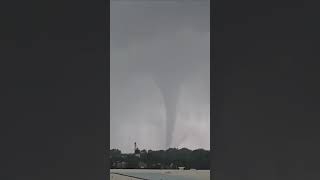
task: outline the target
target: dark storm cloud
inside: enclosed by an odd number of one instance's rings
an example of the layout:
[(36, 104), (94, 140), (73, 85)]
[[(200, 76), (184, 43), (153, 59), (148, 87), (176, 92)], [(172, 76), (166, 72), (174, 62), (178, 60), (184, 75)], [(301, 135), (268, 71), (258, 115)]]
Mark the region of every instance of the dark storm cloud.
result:
[[(185, 142), (179, 142), (178, 137), (183, 136), (184, 131), (178, 131), (183, 128), (182, 124), (189, 118), (189, 122), (197, 122), (203, 120), (206, 124), (199, 124), (200, 130), (196, 126), (188, 132), (207, 134), (206, 141), (196, 146), (197, 140), (186, 141), (184, 146), (209, 148), (209, 107), (209, 67), (210, 60), (209, 41), (210, 36), (209, 21), (209, 1), (124, 1), (111, 1), (111, 146), (130, 151), (134, 140), (146, 148), (165, 148), (179, 145)], [(190, 104), (191, 108), (187, 117), (182, 120), (179, 114), (186, 111), (186, 104)], [(190, 117), (194, 114), (205, 115)]]

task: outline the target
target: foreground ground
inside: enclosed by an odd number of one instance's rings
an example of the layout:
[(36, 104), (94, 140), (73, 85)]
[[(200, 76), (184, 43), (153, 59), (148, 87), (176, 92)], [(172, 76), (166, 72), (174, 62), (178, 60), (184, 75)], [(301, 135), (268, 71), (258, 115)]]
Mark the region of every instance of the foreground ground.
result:
[(113, 180), (134, 180), (138, 179), (155, 180), (209, 180), (210, 178), (210, 171), (208, 170), (157, 170), (137, 169), (111, 169), (110, 172), (110, 179)]

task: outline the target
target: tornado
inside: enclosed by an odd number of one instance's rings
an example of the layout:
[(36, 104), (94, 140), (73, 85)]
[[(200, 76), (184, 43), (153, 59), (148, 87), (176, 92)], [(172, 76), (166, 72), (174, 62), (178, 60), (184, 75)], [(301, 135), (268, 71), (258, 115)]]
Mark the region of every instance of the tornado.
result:
[(168, 74), (162, 73), (164, 74), (153, 74), (153, 78), (162, 96), (165, 109), (166, 118), (165, 123), (166, 128), (165, 133), (165, 138), (166, 136), (165, 142), (165, 146), (166, 148), (170, 148), (173, 139), (173, 135), (175, 127), (176, 122), (177, 106), (178, 100), (179, 90), (181, 83), (173, 78), (173, 77), (170, 78), (171, 73), (166, 73)]

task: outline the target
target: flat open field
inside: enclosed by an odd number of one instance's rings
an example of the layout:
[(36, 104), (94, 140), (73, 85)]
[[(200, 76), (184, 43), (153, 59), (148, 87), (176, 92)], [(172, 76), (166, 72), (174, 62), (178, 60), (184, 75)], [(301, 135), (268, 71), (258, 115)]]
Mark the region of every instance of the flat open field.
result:
[(110, 172), (110, 179), (113, 180), (135, 180), (141, 178), (139, 179), (154, 180), (209, 180), (210, 178), (210, 171), (208, 170), (159, 170), (137, 169), (111, 169)]

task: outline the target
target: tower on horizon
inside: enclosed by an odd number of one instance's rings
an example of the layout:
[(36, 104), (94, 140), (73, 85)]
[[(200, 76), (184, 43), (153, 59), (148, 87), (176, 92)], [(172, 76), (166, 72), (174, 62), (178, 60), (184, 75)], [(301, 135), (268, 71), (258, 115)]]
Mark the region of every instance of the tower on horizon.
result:
[(135, 156), (140, 157), (140, 151), (137, 146), (136, 141), (134, 144), (134, 152)]

